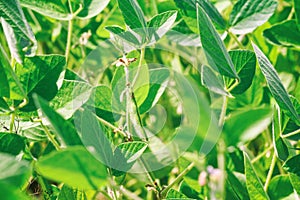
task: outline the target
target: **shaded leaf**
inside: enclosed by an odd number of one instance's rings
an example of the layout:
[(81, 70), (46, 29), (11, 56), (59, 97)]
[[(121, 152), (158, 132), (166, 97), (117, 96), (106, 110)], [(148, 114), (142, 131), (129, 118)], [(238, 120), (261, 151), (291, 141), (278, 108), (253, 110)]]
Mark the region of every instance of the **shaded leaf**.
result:
[(114, 160), (112, 168), (113, 170), (113, 175), (118, 176), (122, 175), (132, 168), (136, 160), (140, 158), (147, 147), (147, 143), (143, 142), (128, 142), (126, 143), (122, 143), (117, 146), (114, 152)]
[(289, 96), (283, 85), (280, 80), (276, 71), (268, 59), (258, 47), (253, 43), (252, 43), (260, 68), (267, 81), (268, 85), (269, 88), (274, 98), (282, 110), (293, 120), (297, 123), (300, 123), (300, 117), (293, 105)]
[(230, 31), (235, 34), (246, 34), (251, 32), (259, 26), (260, 26), (266, 22), (273, 14), (277, 6), (277, 1), (275, 0), (238, 0), (235, 4), (230, 15), (229, 23), (231, 27)]
[(40, 158), (37, 162), (35, 166), (37, 171), (42, 175), (47, 178), (59, 182), (63, 182), (69, 186), (81, 189), (93, 189), (95, 190), (107, 184), (107, 172), (106, 167), (93, 156), (83, 147), (72, 147), (58, 152), (54, 152)]
[(62, 85), (58, 92), (52, 101), (50, 102), (50, 106), (56, 110), (60, 115), (67, 119), (71, 117), (77, 109), (78, 109), (86, 102), (87, 102), (90, 96), (92, 89), (92, 88), (88, 83), (80, 81), (72, 80), (64, 80)]
[(0, 152), (7, 153), (14, 155), (18, 155), (19, 153), (25, 149), (25, 145), (24, 138), (16, 134), (8, 133), (0, 133)]
[(295, 156), (294, 156), (288, 159), (283, 165), (283, 169), (284, 169), (289, 172), (292, 173), (296, 174), (296, 175), (300, 176), (300, 167), (299, 162), (300, 164), (300, 154)]
[(230, 57), (227, 51), (223, 42), (212, 24), (211, 21), (207, 15), (204, 11), (200, 6), (197, 6), (198, 25), (199, 25), (201, 43), (208, 61), (209, 65), (216, 70), (218, 70), (222, 75), (227, 76), (233, 78), (238, 78), (238, 76), (234, 68), (234, 66)]
[(24, 59), (24, 65), (17, 64), (16, 67), (15, 72), (19, 79), (21, 83), (26, 94), (28, 94), (29, 100), (29, 104), (23, 108), (22, 107), (23, 111), (31, 111), (35, 109), (34, 103), (32, 100), (32, 94), (35, 93), (47, 100), (51, 100), (57, 94), (58, 88), (56, 83), (58, 79), (60, 74), (66, 65), (66, 61), (64, 56), (56, 55), (45, 55), (47, 56), (42, 56), (28, 57)]
[(17, 160), (15, 156), (3, 153), (0, 153), (0, 161), (1, 159), (0, 166), (0, 180), (10, 184), (17, 187), (20, 187), (26, 182), (30, 175), (29, 163), (28, 162), (23, 160), (19, 161)]
[(299, 39), (300, 35), (300, 31), (298, 28), (295, 20), (289, 20), (273, 25), (271, 28), (264, 30), (263, 34), (266, 39), (272, 43), (278, 45), (289, 47), (296, 47), (300, 48), (300, 43)]
[(34, 94), (34, 98), (36, 106), (41, 109), (43, 116), (49, 121), (51, 125), (54, 129), (56, 134), (63, 144), (69, 146), (74, 145), (78, 145), (82, 144), (80, 139), (76, 130), (71, 122), (67, 121), (50, 107), (47, 102), (40, 97)]
[(201, 81), (203, 85), (209, 89), (209, 90), (218, 94), (226, 96), (230, 96), (230, 94), (226, 91), (225, 87), (224, 82), (221, 76), (217, 74), (209, 67), (205, 65), (202, 65), (201, 70)]
[(273, 177), (270, 182), (268, 189), (268, 193), (271, 199), (281, 199), (288, 196), (293, 193), (293, 188), (289, 179), (289, 176), (287, 175), (279, 175), (274, 177)]
[(8, 44), (12, 57), (16, 59), (17, 62), (22, 63), (25, 54), (33, 56), (35, 53), (37, 46), (37, 42), (31, 29), (25, 17), (18, 0), (13, 0), (9, 1), (0, 1), (0, 13), (1, 21), (3, 28)]
[(246, 184), (249, 196), (251, 200), (259, 199), (264, 200), (269, 200), (269, 198), (267, 194), (264, 190), (263, 186), (256, 173), (251, 163), (251, 161), (246, 153), (244, 153), (244, 160), (246, 180)]
[(161, 13), (153, 17), (148, 23), (148, 29), (150, 41), (156, 42), (157, 41), (161, 38), (170, 30), (176, 19), (177, 15), (177, 11), (166, 11), (168, 12)]
[(3, 181), (0, 181), (0, 191), (1, 199), (4, 200), (13, 200), (17, 199), (28, 200), (31, 198), (27, 197), (24, 193), (23, 194), (19, 188), (12, 185), (8, 184)]
[[(240, 81), (238, 85), (230, 92), (233, 94), (239, 94), (243, 93), (251, 86), (253, 78), (255, 73), (256, 65), (256, 58), (254, 52), (246, 50), (236, 50), (232, 51), (229, 51), (229, 54), (239, 77), (240, 77)], [(231, 81), (232, 85), (233, 81)]]
[(271, 121), (272, 111), (271, 109), (267, 107), (262, 107), (264, 108), (249, 108), (244, 110), (238, 111), (233, 112), (226, 120), (224, 127), (224, 131), (226, 132), (226, 143), (229, 145), (236, 145), (240, 142), (245, 143), (243, 142), (249, 141), (257, 137), (261, 132), (267, 128)]

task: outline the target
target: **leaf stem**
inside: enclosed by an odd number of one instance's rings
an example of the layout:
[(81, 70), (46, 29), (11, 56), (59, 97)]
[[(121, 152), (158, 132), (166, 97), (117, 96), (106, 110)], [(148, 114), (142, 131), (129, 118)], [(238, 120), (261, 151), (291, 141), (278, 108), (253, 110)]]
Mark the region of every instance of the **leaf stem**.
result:
[(186, 169), (185, 169), (166, 187), (161, 190), (160, 195), (163, 199), (164, 198), (169, 190), (177, 183), (182, 180), (185, 175), (192, 170), (192, 169), (195, 165), (195, 163), (193, 162), (191, 163), (190, 164)]
[(234, 38), (234, 41), (238, 44), (239, 48), (244, 49), (245, 47), (244, 46), (239, 40), (236, 35), (232, 33), (232, 32), (228, 30), (229, 31), (227, 31), (229, 35), (233, 40)]
[(227, 108), (228, 97), (227, 96), (223, 96), (223, 102), (220, 115), (219, 121), (218, 123), (219, 127), (223, 126), (223, 125), (225, 121), (226, 112)]
[(16, 112), (14, 110), (11, 114), (11, 118), (9, 132), (13, 132), (14, 125), (15, 121)]
[(297, 130), (287, 134), (285, 134), (280, 137), (285, 138), (286, 138), (296, 135), (300, 133), (300, 129)]
[(270, 145), (272, 146), (270, 146), (257, 156), (253, 159), (251, 161), (252, 164), (256, 162), (264, 156), (266, 155), (264, 154), (266, 154), (271, 150), (273, 149), (273, 144)]
[(105, 120), (97, 116), (97, 119), (102, 123), (112, 129), (116, 132), (120, 133), (121, 134), (125, 137), (127, 137), (127, 135), (124, 131), (120, 130), (121, 129), (117, 127)]
[(235, 79), (235, 81), (227, 90), (227, 92), (231, 92), (239, 83), (239, 79)]
[(266, 180), (264, 187), (264, 190), (267, 191), (267, 189), (270, 183), (274, 170), (276, 163), (277, 158), (275, 153), (274, 151), (270, 167)]
[(51, 134), (47, 127), (41, 122), (43, 121), (40, 121), (40, 123), (46, 134), (50, 142), (52, 143), (56, 150), (61, 150), (61, 148), (57, 141), (56, 141), (54, 136), (52, 135), (54, 134)]

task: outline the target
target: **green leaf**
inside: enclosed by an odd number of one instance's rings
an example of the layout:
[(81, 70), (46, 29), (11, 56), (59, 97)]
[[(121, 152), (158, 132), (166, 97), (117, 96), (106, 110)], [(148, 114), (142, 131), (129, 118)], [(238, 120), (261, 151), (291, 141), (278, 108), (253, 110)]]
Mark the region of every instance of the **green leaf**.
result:
[(170, 30), (176, 19), (177, 15), (177, 11), (166, 11), (168, 12), (161, 13), (153, 17), (148, 23), (149, 35), (150, 41), (154, 41), (153, 42), (157, 41), (161, 38)]
[(272, 111), (270, 108), (266, 107), (261, 107), (263, 108), (249, 108), (239, 111), (232, 112), (232, 114), (227, 118), (224, 126), (224, 130), (226, 133), (226, 141), (227, 145), (236, 145), (240, 142), (243, 143), (247, 141), (249, 141), (257, 137), (261, 132), (267, 128), (271, 121)]
[(239, 199), (247, 200), (249, 199), (249, 195), (246, 186), (246, 179), (244, 175), (237, 172), (233, 172), (229, 170), (227, 170), (227, 183), (230, 187), (230, 189), (234, 191), (232, 191), (238, 198)]
[[(229, 51), (229, 54), (239, 77), (240, 77), (240, 81), (238, 85), (230, 92), (233, 94), (241, 94), (243, 93), (251, 86), (255, 72), (256, 66), (256, 58), (254, 52), (246, 50), (232, 50), (234, 51)], [(233, 80), (229, 83), (233, 84)]]
[(74, 118), (74, 122), (78, 131), (79, 131), (81, 140), (84, 145), (84, 146), (88, 147), (91, 153), (99, 160), (100, 160), (107, 165), (110, 166), (113, 160), (113, 155), (112, 146), (107, 136), (106, 135), (106, 130), (100, 123), (95, 115), (90, 111), (86, 109), (82, 110), (79, 110), (75, 113)]
[(7, 153), (14, 155), (18, 155), (19, 153), (25, 149), (25, 147), (24, 138), (16, 134), (8, 133), (0, 133), (0, 152)]
[(93, 17), (97, 15), (107, 6), (110, 1), (111, 0), (70, 0), (73, 8), (73, 13), (77, 11), (79, 8), (80, 4), (81, 4), (83, 8), (78, 14), (79, 15), (75, 16), (81, 19), (88, 19)]
[[(0, 112), (3, 112), (10, 111), (10, 109), (8, 105), (5, 100), (1, 97), (0, 98)], [(0, 79), (1, 81), (1, 77)]]
[(267, 81), (268, 85), (269, 88), (273, 96), (280, 107), (292, 120), (299, 124), (300, 124), (300, 117), (293, 105), (289, 96), (283, 85), (280, 80), (276, 71), (268, 59), (263, 53), (256, 45), (252, 43), (260, 68)]
[[(62, 20), (68, 20), (72, 19), (72, 15), (70, 10), (68, 9), (67, 4), (63, 4), (63, 2), (59, 0), (48, 1), (44, 0), (37, 0), (33, 1), (27, 0), (19, 0), (21, 1), (21, 5), (28, 8), (33, 10), (41, 14), (55, 19)], [(81, 3), (82, 7), (82, 9), (76, 16), (77, 18), (84, 19), (92, 18), (93, 17), (100, 13), (108, 4), (110, 0), (84, 0), (86, 1), (78, 0), (70, 0), (72, 8), (73, 13), (77, 11), (79, 8)]]
[(146, 113), (148, 111), (156, 104), (161, 96), (164, 92), (168, 85), (169, 78), (170, 74), (170, 72), (168, 69), (164, 68), (159, 68), (157, 69), (152, 69), (149, 71), (150, 77), (149, 83), (150, 83), (148, 95), (147, 96), (143, 103), (139, 106), (139, 110), (140, 114)]
[(120, 9), (121, 10), (126, 24), (132, 29), (141, 29), (145, 31), (145, 29), (147, 26), (146, 20), (145, 19), (144, 14), (137, 1), (135, 0), (118, 0), (118, 4)]
[(285, 161), (289, 156), (289, 151), (284, 139), (284, 138), (281, 137), (281, 132), (280, 115), (280, 111), (278, 111), (276, 110), (273, 117), (272, 123), (272, 127), (273, 143), (275, 151), (277, 156), (280, 160)]
[(15, 200), (19, 199), (26, 200), (30, 200), (30, 198), (25, 195), (25, 194), (21, 192), (20, 188), (13, 186), (4, 182), (5, 181), (0, 181), (0, 191), (1, 199), (4, 200)]
[(222, 75), (227, 76), (233, 78), (238, 78), (238, 76), (234, 68), (234, 66), (230, 57), (227, 51), (223, 42), (212, 24), (211, 21), (203, 9), (199, 6), (197, 6), (198, 25), (199, 25), (201, 43), (208, 61), (209, 65), (216, 70), (218, 70)]
[(244, 153), (244, 163), (245, 167), (246, 183), (247, 188), (250, 199), (253, 200), (259, 199), (262, 200), (269, 200), (269, 198), (267, 194), (264, 190), (263, 186), (256, 173), (251, 163), (251, 161), (246, 153)]
[(64, 185), (61, 190), (58, 197), (58, 200), (87, 200), (87, 198), (84, 192), (85, 191), (82, 191), (77, 189), (73, 189), (69, 187), (66, 185)]
[(273, 25), (271, 28), (264, 30), (263, 35), (267, 40), (274, 44), (283, 46), (288, 47), (295, 47), (300, 48), (300, 43), (299, 39), (300, 35), (300, 31), (298, 28), (295, 20), (289, 20)]
[(283, 165), (283, 169), (284, 169), (289, 172), (292, 173), (296, 174), (296, 175), (300, 176), (300, 167), (299, 162), (300, 164), (300, 154), (295, 156), (294, 156), (288, 159)]
[(219, 28), (223, 30), (226, 28), (226, 23), (219, 12), (218, 11), (210, 1), (206, 0), (174, 0), (175, 4), (179, 8), (181, 16), (182, 16), (188, 26), (193, 32), (198, 33), (199, 33), (199, 30), (197, 24), (197, 14), (196, 9), (197, 11), (197, 5), (200, 5), (205, 11), (215, 25)]
[(297, 175), (293, 173), (289, 173), (289, 175), (290, 181), (293, 186), (293, 187), (299, 196), (300, 192), (300, 176)]
[(0, 168), (0, 180), (10, 184), (17, 187), (21, 187), (28, 179), (30, 175), (29, 163), (28, 162), (23, 160), (19, 161), (15, 158), (17, 157), (8, 154), (2, 153), (0, 153), (0, 161), (1, 159)]
[(170, 189), (167, 194), (166, 199), (168, 200), (183, 199), (191, 199), (189, 198), (180, 192), (177, 191), (173, 189)]
[(67, 20), (71, 19), (72, 16), (70, 15), (68, 10), (66, 6), (63, 4), (61, 0), (54, 0), (50, 1), (44, 0), (33, 0), (35, 1), (29, 0), (20, 0), (21, 5), (25, 7), (33, 10), (41, 14), (55, 19), (62, 20)]
[(294, 0), (294, 5), (293, 3), (294, 6), (296, 19), (297, 25), (300, 31), (300, 1), (298, 0)]
[(122, 143), (117, 146), (114, 152), (114, 160), (112, 168), (113, 170), (113, 175), (118, 176), (120, 176), (129, 171), (134, 164), (136, 160), (140, 158), (147, 147), (147, 143), (143, 142), (128, 142), (126, 143)]
[(47, 100), (51, 100), (57, 93), (58, 89), (56, 83), (58, 79), (60, 74), (66, 65), (66, 61), (64, 56), (56, 55), (45, 55), (47, 56), (42, 56), (28, 57), (24, 59), (24, 65), (17, 64), (16, 67), (15, 72), (19, 79), (23, 87), (24, 91), (28, 94), (29, 100), (29, 104), (22, 109), (25, 111), (31, 111), (35, 109), (34, 103), (32, 100), (32, 94), (35, 93)]
[(23, 58), (25, 54), (30, 55), (34, 55), (37, 47), (37, 42), (31, 29), (25, 17), (18, 0), (13, 0), (9, 1), (0, 1), (0, 13), (1, 21), (3, 28), (8, 44), (12, 57), (16, 59), (17, 62), (21, 63), (23, 62)]
[(88, 83), (80, 81), (72, 80), (64, 80), (62, 85), (58, 92), (52, 101), (50, 102), (50, 106), (56, 110), (60, 115), (67, 119), (71, 117), (77, 109), (78, 109), (86, 102), (87, 102), (90, 96), (92, 89), (92, 88)]
[(37, 171), (42, 175), (47, 178), (58, 182), (62, 182), (66, 184), (71, 187), (82, 189), (91, 189), (96, 190), (103, 186), (107, 185), (107, 172), (106, 167), (93, 156), (83, 147), (72, 147), (58, 152), (54, 152), (42, 157), (37, 161), (35, 166)]
[(0, 89), (1, 87), (0, 93), (0, 97), (6, 97), (12, 99), (23, 100), (26, 96), (26, 95), (21, 85), (8, 60), (8, 58), (3, 49), (1, 45), (0, 46)]
[(82, 144), (82, 143), (75, 128), (74, 127), (71, 122), (67, 121), (50, 107), (47, 102), (37, 95), (34, 95), (34, 98), (36, 106), (41, 109), (41, 111), (44, 117), (49, 121), (58, 137), (64, 145), (70, 146), (73, 145), (78, 145)]
[(230, 25), (230, 31), (235, 34), (246, 34), (251, 32), (258, 27), (265, 23), (273, 14), (274, 13), (277, 6), (277, 1), (275, 0), (238, 0), (235, 4), (230, 15), (229, 23)]
[(270, 183), (268, 187), (268, 193), (271, 199), (283, 199), (283, 198), (288, 196), (293, 193), (293, 188), (289, 179), (289, 176), (287, 175), (279, 175), (272, 178)]
[(110, 88), (104, 85), (101, 85), (94, 88), (90, 96), (90, 98), (86, 104), (89, 108), (93, 109), (97, 115), (97, 116), (111, 122), (117, 121), (120, 117), (119, 113), (118, 112), (118, 108), (113, 107), (114, 105), (112, 102), (112, 92)]
[(201, 79), (202, 85), (203, 85), (209, 89), (209, 90), (221, 95), (227, 96), (231, 96), (230, 95), (226, 90), (225, 87), (224, 82), (221, 76), (215, 72), (209, 67), (205, 65), (202, 65), (201, 70)]

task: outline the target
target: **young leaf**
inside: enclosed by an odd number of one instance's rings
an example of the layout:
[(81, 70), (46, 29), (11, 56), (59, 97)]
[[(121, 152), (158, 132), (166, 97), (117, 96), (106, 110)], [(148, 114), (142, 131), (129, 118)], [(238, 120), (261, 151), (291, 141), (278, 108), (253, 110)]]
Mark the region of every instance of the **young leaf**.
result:
[(26, 111), (31, 111), (35, 109), (34, 103), (32, 100), (32, 94), (35, 93), (47, 100), (51, 100), (57, 93), (58, 89), (56, 83), (58, 79), (60, 74), (66, 65), (66, 61), (64, 56), (56, 55), (49, 55), (45, 56), (28, 57), (24, 59), (24, 65), (17, 64), (15, 71), (16, 75), (18, 76), (23, 87), (25, 91), (29, 98), (29, 104), (22, 109)]
[(271, 28), (264, 30), (263, 34), (266, 39), (272, 43), (278, 45), (280, 45), (288, 47), (296, 47), (300, 48), (300, 40), (299, 42), (300, 35), (300, 31), (298, 28), (295, 20), (289, 20), (273, 25)]
[(18, 155), (19, 153), (25, 149), (25, 145), (24, 138), (16, 134), (6, 133), (0, 133), (0, 152), (7, 153), (14, 155)]
[(260, 26), (266, 22), (273, 14), (277, 6), (277, 1), (275, 0), (238, 0), (235, 4), (230, 15), (229, 23), (231, 28), (230, 29), (231, 32), (235, 34), (246, 34), (251, 32), (259, 26)]
[(58, 92), (52, 101), (50, 102), (50, 106), (56, 110), (56, 112), (57, 112), (65, 118), (68, 119), (73, 115), (75, 111), (81, 107), (85, 102), (87, 102), (90, 96), (92, 89), (92, 88), (88, 83), (80, 81), (72, 80), (64, 80), (62, 85)]
[(78, 145), (82, 144), (82, 143), (75, 128), (74, 127), (71, 122), (67, 121), (50, 107), (47, 102), (40, 97), (36, 95), (34, 95), (34, 100), (37, 107), (41, 109), (42, 113), (44, 116), (50, 123), (63, 144), (69, 146), (74, 145)]
[[(240, 81), (238, 85), (230, 92), (233, 94), (241, 94), (243, 93), (251, 86), (253, 78), (255, 73), (256, 63), (256, 58), (254, 52), (246, 50), (232, 50), (234, 51), (229, 51), (229, 54), (236, 70), (239, 77), (240, 77)], [(232, 81), (229, 83), (231, 84), (234, 82)]]
[(223, 42), (212, 24), (211, 21), (203, 9), (198, 5), (197, 8), (198, 23), (200, 32), (200, 37), (202, 45), (203, 48), (209, 64), (216, 70), (220, 70), (219, 71), (222, 75), (227, 76), (233, 78), (238, 78), (238, 76), (234, 68), (234, 66), (230, 57), (227, 51)]
[(299, 124), (300, 124), (300, 117), (293, 105), (289, 96), (283, 85), (280, 80), (277, 73), (274, 68), (270, 62), (260, 49), (253, 43), (252, 43), (260, 68), (267, 81), (268, 85), (269, 88), (273, 96), (280, 107), (292, 120)]
[(296, 174), (296, 175), (300, 176), (300, 167), (299, 162), (300, 164), (300, 154), (297, 155), (292, 157), (286, 161), (283, 165), (283, 169), (284, 169), (289, 172), (292, 173)]
[(230, 96), (230, 95), (226, 90), (224, 84), (224, 82), (221, 76), (216, 74), (211, 68), (205, 65), (202, 65), (201, 70), (201, 80), (202, 84), (210, 90), (218, 94), (226, 96)]
[(140, 158), (147, 147), (147, 143), (143, 142), (128, 142), (126, 143), (122, 143), (117, 146), (114, 152), (113, 172), (114, 175), (117, 176), (123, 175), (125, 173), (133, 166), (136, 160)]
[(0, 1), (0, 15), (4, 33), (5, 33), (8, 44), (12, 57), (15, 58), (18, 63), (22, 63), (25, 54), (33, 56), (35, 53), (37, 46), (37, 42), (31, 29), (25, 17), (18, 0), (13, 0), (9, 1)]
[(37, 161), (35, 166), (37, 171), (42, 175), (47, 178), (59, 182), (63, 182), (69, 186), (81, 189), (96, 190), (103, 186), (107, 184), (107, 172), (106, 167), (93, 156), (83, 147), (71, 147), (65, 150), (49, 154), (41, 158)]
[(63, 187), (62, 187), (57, 200), (87, 200), (87, 198), (85, 192), (81, 190), (69, 187), (67, 185), (63, 185)]
[(245, 167), (246, 183), (247, 188), (250, 199), (254, 199), (269, 200), (269, 198), (267, 194), (264, 190), (263, 186), (254, 169), (251, 163), (251, 161), (246, 153), (244, 153), (244, 163)]
[(153, 40), (153, 42), (157, 41), (161, 38), (170, 30), (176, 19), (177, 15), (177, 11), (166, 11), (168, 12), (161, 13), (155, 16), (148, 22), (148, 26), (149, 30), (148, 32), (151, 43)]
[(132, 29), (145, 29), (147, 26), (146, 20), (145, 19), (144, 14), (137, 1), (135, 0), (118, 0), (118, 4), (120, 9), (121, 10), (125, 21), (128, 26)]

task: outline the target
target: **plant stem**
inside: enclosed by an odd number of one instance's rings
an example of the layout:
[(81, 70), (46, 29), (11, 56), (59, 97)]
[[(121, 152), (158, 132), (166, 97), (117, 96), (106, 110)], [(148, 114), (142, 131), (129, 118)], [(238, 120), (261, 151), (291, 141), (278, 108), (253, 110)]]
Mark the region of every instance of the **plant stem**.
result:
[(125, 137), (128, 135), (117, 127), (103, 119), (97, 116), (97, 118), (100, 122), (114, 130), (116, 132), (117, 132), (121, 134)]
[(186, 169), (185, 169), (166, 187), (161, 190), (160, 195), (163, 199), (164, 198), (168, 191), (177, 183), (182, 180), (183, 177), (189, 172), (190, 172), (195, 165), (195, 163), (193, 162), (191, 163), (190, 164)]
[(280, 137), (285, 138), (286, 138), (296, 135), (300, 133), (300, 129), (297, 130), (287, 134), (285, 134)]
[(130, 119), (132, 111), (131, 102), (131, 86), (129, 72), (128, 66), (124, 66), (125, 77), (126, 81), (126, 119), (127, 133), (127, 137), (130, 138), (132, 137), (132, 132), (131, 123)]
[(232, 32), (228, 30), (229, 31), (227, 31), (230, 37), (234, 39), (234, 41), (238, 44), (239, 48), (244, 49), (245, 47), (244, 46), (239, 40), (236, 35), (232, 33)]
[(267, 189), (271, 180), (273, 173), (276, 163), (276, 159), (277, 160), (275, 152), (274, 151), (270, 167), (266, 180), (264, 187), (264, 190), (267, 191)]
[(60, 150), (61, 148), (57, 141), (56, 141), (54, 137), (50, 132), (46, 126), (41, 122), (43, 121), (40, 121), (40, 123), (46, 134), (50, 142), (52, 143), (56, 150)]
[(220, 115), (219, 121), (218, 126), (219, 124), (219, 127), (223, 126), (225, 119), (227, 107), (228, 98), (227, 96), (223, 96), (223, 102)]
[(14, 110), (11, 114), (11, 118), (9, 132), (13, 132), (14, 125), (15, 121), (15, 118), (16, 114)]
[(66, 61), (68, 61), (68, 59), (70, 51), (72, 36), (73, 23), (72, 20), (74, 19), (70, 19), (68, 22), (68, 31), (67, 40), (66, 49), (65, 53)]
[(251, 161), (252, 164), (256, 162), (260, 159), (271, 150), (273, 149), (273, 145), (271, 142), (271, 146), (266, 149), (252, 160)]
[(131, 85), (132, 85), (133, 88), (135, 84), (139, 75), (142, 65), (142, 62), (145, 56), (145, 48), (141, 48), (140, 55), (139, 63), (138, 65), (136, 74), (133, 80)]
[(235, 82), (226, 90), (229, 92), (230, 92), (239, 84), (239, 80), (237, 79), (235, 79)]

